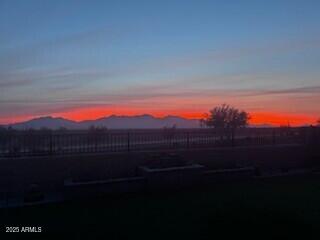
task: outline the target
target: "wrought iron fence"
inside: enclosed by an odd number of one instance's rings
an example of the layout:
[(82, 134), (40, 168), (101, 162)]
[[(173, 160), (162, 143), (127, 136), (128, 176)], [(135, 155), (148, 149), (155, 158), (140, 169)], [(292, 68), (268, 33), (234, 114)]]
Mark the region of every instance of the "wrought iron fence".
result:
[(292, 128), (288, 129), (276, 128), (249, 128), (237, 130), (234, 140), (224, 134), (221, 134), (211, 129), (161, 129), (139, 130), (103, 130), (99, 131), (83, 130), (48, 131), (34, 130), (32, 131), (4, 130), (0, 132), (0, 157), (11, 157), (64, 154), (83, 153), (114, 152), (120, 152), (167, 149), (177, 149), (221, 147), (242, 146), (276, 145), (279, 144), (300, 144), (307, 143), (313, 133), (317, 142), (319, 142), (319, 128), (309, 129), (311, 128)]

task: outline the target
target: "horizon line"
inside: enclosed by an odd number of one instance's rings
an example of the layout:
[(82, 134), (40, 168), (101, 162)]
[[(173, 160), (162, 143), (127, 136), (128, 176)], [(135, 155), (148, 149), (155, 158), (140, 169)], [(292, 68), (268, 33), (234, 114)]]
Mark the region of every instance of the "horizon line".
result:
[[(81, 123), (87, 121), (94, 121), (99, 120), (104, 118), (117, 117), (127, 117), (129, 118), (145, 116), (149, 116), (156, 119), (164, 119), (169, 117), (173, 117), (180, 118), (187, 120), (197, 120), (199, 121), (203, 118), (190, 118), (179, 115), (174, 115), (170, 114), (162, 116), (157, 116), (154, 114), (143, 113), (145, 114), (138, 114), (132, 115), (128, 114), (126, 115), (118, 114), (120, 115), (114, 114), (112, 114), (90, 119), (84, 119), (78, 120), (66, 117), (64, 117), (60, 115), (55, 116), (54, 114), (52, 115), (44, 115), (31, 117), (26, 119), (27, 120), (16, 121), (5, 123), (0, 123), (0, 126), (10, 126), (12, 125), (24, 123), (34, 120), (46, 118), (59, 119), (61, 119), (69, 121), (76, 123)], [(251, 122), (250, 119), (248, 125), (251, 126), (256, 126), (269, 125), (270, 127), (285, 126), (283, 125), (298, 127), (314, 125), (312, 123), (308, 122), (303, 123), (299, 124), (291, 124), (289, 119), (285, 121), (287, 122), (279, 124), (275, 124), (270, 122), (263, 122), (257, 123)]]
[(16, 124), (23, 123), (34, 120), (39, 119), (47, 118), (58, 119), (62, 119), (70, 121), (77, 123), (79, 123), (87, 121), (94, 121), (99, 120), (104, 118), (117, 117), (134, 117), (149, 116), (158, 119), (163, 119), (169, 117), (175, 117), (184, 119), (189, 120), (201, 120), (201, 118), (187, 118), (182, 116), (176, 115), (171, 115), (171, 114), (163, 116), (163, 117), (145, 113), (146, 114), (127, 115), (121, 115), (113, 114), (102, 116), (97, 118), (87, 119), (77, 120), (66, 117), (61, 116), (47, 115), (36, 116), (29, 118), (28, 118), (25, 120), (12, 122), (10, 123), (0, 123), (0, 126), (7, 125), (11, 125)]

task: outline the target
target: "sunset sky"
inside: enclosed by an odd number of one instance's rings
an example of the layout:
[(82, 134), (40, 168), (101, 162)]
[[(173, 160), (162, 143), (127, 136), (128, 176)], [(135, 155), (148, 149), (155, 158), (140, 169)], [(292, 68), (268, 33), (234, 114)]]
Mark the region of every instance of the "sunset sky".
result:
[(150, 114), (157, 116), (176, 115), (191, 118), (200, 118), (213, 107), (225, 103), (247, 111), (252, 115), (251, 123), (291, 124), (295, 125), (315, 123), (320, 116), (320, 0), (232, 1), (164, 1), (102, 1), (42, 0), (36, 1), (0, 0), (0, 124), (22, 121), (41, 116), (63, 117), (74, 120), (93, 119), (114, 114), (122, 115)]

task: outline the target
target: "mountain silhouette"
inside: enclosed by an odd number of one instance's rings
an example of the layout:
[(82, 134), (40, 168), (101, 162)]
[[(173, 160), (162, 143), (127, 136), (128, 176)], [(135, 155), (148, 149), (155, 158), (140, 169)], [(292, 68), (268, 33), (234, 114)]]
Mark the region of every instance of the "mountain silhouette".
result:
[[(21, 130), (28, 129), (37, 129), (46, 128), (56, 130), (54, 129), (64, 128), (72, 130), (81, 129), (87, 129), (92, 126), (99, 127), (105, 127), (109, 129), (152, 129), (176, 126), (178, 128), (200, 128), (200, 123), (198, 119), (187, 119), (182, 117), (170, 115), (162, 118), (155, 117), (148, 114), (143, 115), (129, 116), (121, 116), (113, 115), (106, 117), (101, 118), (94, 120), (74, 121), (59, 117), (46, 116), (32, 119), (27, 121), (10, 124), (6, 125), (2, 125), (2, 127), (11, 127), (15, 129)], [(248, 127), (255, 127), (262, 128), (273, 127), (272, 125), (268, 124), (252, 124)]]
[(199, 120), (195, 119), (188, 119), (176, 116), (167, 116), (162, 118), (158, 118), (151, 115), (145, 114), (146, 115), (128, 116), (120, 116), (112, 115), (108, 117), (101, 118), (94, 120), (86, 120), (78, 122), (62, 118), (57, 118), (49, 116), (32, 119), (28, 121), (5, 125), (10, 126), (15, 129), (23, 130), (24, 129), (39, 129), (43, 128), (56, 129), (62, 128), (73, 129), (87, 129), (92, 126), (99, 127), (105, 127), (111, 129), (143, 129), (156, 128), (171, 127), (175, 125), (178, 128), (196, 128), (200, 127)]

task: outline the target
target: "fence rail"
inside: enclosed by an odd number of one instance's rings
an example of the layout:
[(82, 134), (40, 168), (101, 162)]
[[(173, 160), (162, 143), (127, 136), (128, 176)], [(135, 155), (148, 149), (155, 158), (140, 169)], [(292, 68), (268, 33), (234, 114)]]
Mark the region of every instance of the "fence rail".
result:
[(307, 143), (313, 136), (318, 142), (319, 128), (290, 128), (286, 129), (278, 128), (255, 128), (249, 129), (239, 129), (236, 133), (234, 141), (218, 132), (211, 129), (164, 129), (142, 130), (115, 130), (59, 131), (45, 131), (41, 130), (33, 131), (20, 131), (8, 130), (0, 132), (0, 157), (12, 157), (65, 154), (80, 153), (121, 152), (165, 149), (182, 149), (208, 147), (241, 146), (273, 145), (282, 144), (302, 144)]

